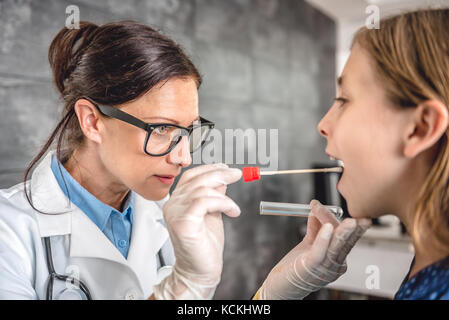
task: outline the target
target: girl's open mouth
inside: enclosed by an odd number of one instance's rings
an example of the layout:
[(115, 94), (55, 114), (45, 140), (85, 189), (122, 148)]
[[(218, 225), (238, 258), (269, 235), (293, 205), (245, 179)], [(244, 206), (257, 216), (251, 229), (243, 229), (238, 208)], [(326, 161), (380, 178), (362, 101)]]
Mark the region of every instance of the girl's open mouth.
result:
[(330, 160), (335, 161), (337, 161), (338, 165), (339, 166), (343, 168), (343, 172), (344, 170), (344, 163), (343, 161), (332, 156), (328, 154), (327, 155), (329, 156)]
[(338, 165), (338, 166), (342, 168), (342, 172), (336, 186), (337, 190), (341, 193), (340, 189), (339, 191), (340, 182), (341, 182), (344, 171), (344, 162), (341, 160), (327, 153), (326, 153), (332, 161), (337, 161)]

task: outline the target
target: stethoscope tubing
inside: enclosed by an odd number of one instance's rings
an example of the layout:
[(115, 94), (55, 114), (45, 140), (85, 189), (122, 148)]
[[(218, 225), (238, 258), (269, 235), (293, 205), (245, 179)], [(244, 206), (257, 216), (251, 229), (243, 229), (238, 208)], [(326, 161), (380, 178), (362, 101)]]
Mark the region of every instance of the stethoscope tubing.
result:
[(46, 258), (47, 264), (49, 271), (49, 281), (47, 287), (46, 300), (52, 300), (53, 284), (55, 278), (62, 281), (66, 281), (68, 280), (73, 284), (75, 284), (75, 281), (78, 282), (78, 287), (85, 295), (88, 300), (92, 300), (92, 297), (88, 288), (82, 281), (78, 279), (76, 281), (73, 277), (61, 275), (55, 272), (52, 256), (52, 252), (51, 248), (50, 237), (44, 237), (45, 246), (46, 250)]
[[(75, 281), (78, 282), (78, 287), (85, 295), (88, 300), (92, 300), (92, 297), (88, 288), (80, 279), (76, 280), (72, 277), (67, 276), (56, 273), (53, 262), (51, 246), (50, 237), (44, 237), (44, 241), (46, 250), (46, 259), (47, 265), (49, 272), (49, 278), (46, 295), (46, 300), (52, 300), (54, 296), (52, 296), (54, 280), (55, 278), (62, 281), (66, 281), (68, 280), (73, 284), (75, 284)], [(165, 265), (165, 261), (162, 255), (162, 250), (158, 250), (158, 255), (161, 267)]]

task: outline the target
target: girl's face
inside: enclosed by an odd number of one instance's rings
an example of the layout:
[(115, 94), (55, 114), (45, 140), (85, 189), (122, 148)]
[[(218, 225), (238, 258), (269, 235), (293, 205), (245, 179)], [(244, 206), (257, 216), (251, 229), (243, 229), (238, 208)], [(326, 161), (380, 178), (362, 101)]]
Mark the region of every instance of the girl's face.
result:
[(318, 130), (327, 140), (328, 144), (325, 152), (329, 155), (344, 162), (344, 171), (340, 180), (337, 185), (338, 190), (346, 200), (350, 215), (356, 218), (366, 217), (373, 218), (386, 214), (394, 214), (400, 203), (402, 191), (409, 176), (411, 168), (409, 159), (403, 156), (403, 140), (409, 120), (409, 110), (397, 108), (390, 103), (387, 98), (381, 82), (376, 76), (374, 66), (368, 54), (359, 46), (355, 45), (339, 80), (338, 97), (330, 109), (318, 125)]
[[(99, 154), (101, 158), (101, 162), (114, 177), (117, 184), (121, 184), (133, 190), (148, 200), (159, 200), (165, 197), (168, 193), (175, 177), (179, 174), (182, 168), (190, 165), (192, 161), (190, 153), (188, 138), (184, 136), (178, 144), (169, 154), (162, 156), (149, 156), (144, 151), (144, 143), (146, 135), (146, 131), (124, 122), (116, 119), (103, 118), (102, 142), (99, 146)], [(174, 78), (157, 85), (141, 97), (120, 107), (121, 110), (147, 123), (170, 123), (188, 127), (199, 118), (197, 85), (193, 79)]]

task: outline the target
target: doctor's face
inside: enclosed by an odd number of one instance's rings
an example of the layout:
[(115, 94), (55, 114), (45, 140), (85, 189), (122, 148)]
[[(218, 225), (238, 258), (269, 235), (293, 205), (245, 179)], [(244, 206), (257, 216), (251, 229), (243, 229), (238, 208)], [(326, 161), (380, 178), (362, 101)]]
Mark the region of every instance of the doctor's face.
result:
[(318, 125), (318, 130), (327, 140), (327, 154), (344, 162), (344, 171), (340, 180), (337, 185), (338, 190), (346, 200), (350, 215), (357, 218), (364, 217), (374, 218), (386, 214), (394, 214), (395, 202), (400, 195), (398, 182), (405, 178), (406, 163), (400, 153), (401, 137), (405, 129), (406, 121), (405, 112), (390, 103), (381, 82), (376, 76), (374, 66), (369, 55), (359, 46), (355, 45), (339, 80), (338, 95), (336, 101)]
[[(103, 164), (111, 174), (115, 176), (117, 182), (122, 184), (149, 200), (160, 200), (167, 195), (173, 183), (175, 177), (179, 175), (182, 168), (190, 165), (192, 161), (190, 153), (188, 137), (184, 136), (174, 149), (168, 154), (161, 156), (150, 156), (144, 152), (144, 144), (146, 136), (146, 131), (119, 120), (110, 118), (105, 120), (104, 137), (99, 147), (99, 153)], [(120, 106), (121, 110), (147, 123), (168, 123), (188, 127), (199, 117), (198, 106), (198, 95), (196, 83), (193, 79), (174, 78), (157, 85), (140, 98)]]

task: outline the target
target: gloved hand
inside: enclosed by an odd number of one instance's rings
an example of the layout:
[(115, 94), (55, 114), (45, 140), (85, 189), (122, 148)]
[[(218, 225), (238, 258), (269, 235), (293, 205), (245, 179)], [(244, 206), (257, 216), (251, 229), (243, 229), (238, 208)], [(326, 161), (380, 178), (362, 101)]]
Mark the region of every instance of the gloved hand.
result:
[(285, 256), (271, 271), (253, 299), (275, 300), (280, 299), (302, 299), (309, 294), (336, 280), (346, 272), (347, 267), (345, 261), (347, 255), (358, 240), (371, 225), (371, 219), (355, 219), (349, 218), (340, 223), (333, 214), (316, 200), (311, 200), (311, 213), (308, 219), (306, 235), (303, 240)]
[(171, 274), (154, 287), (154, 298), (159, 299), (211, 299), (221, 278), (223, 260), (224, 238), (224, 230), (222, 218), (222, 212), (231, 217), (236, 217), (240, 215), (240, 210), (236, 203), (225, 195), (227, 185), (236, 182), (241, 178), (242, 172), (238, 169), (230, 169), (226, 164), (215, 164), (196, 167), (185, 172), (180, 179), (170, 198), (163, 207), (164, 218), (173, 244), (176, 261)]

